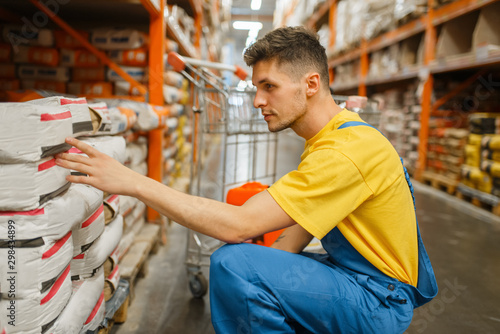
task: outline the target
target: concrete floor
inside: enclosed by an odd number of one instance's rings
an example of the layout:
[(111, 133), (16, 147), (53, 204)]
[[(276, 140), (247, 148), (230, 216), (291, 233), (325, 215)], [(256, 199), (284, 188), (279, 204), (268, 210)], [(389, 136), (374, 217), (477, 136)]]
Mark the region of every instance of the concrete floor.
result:
[[(440, 291), (437, 297), (427, 305), (415, 310), (414, 319), (406, 333), (411, 334), (422, 333), (487, 334), (500, 333), (500, 218), (445, 193), (415, 182), (417, 209), (417, 213), (423, 239), (436, 274)], [(209, 298), (194, 299), (189, 291), (187, 274), (184, 262), (187, 234), (184, 228), (175, 224), (170, 227), (168, 235), (168, 244), (160, 248), (159, 252), (150, 258), (148, 276), (139, 280), (136, 285), (136, 296), (128, 312), (128, 320), (123, 324), (114, 326), (111, 333), (120, 334), (159, 333), (205, 334), (214, 333), (210, 321)], [(288, 160), (284, 166), (296, 166), (296, 161)], [(285, 145), (297, 145), (292, 141), (285, 141)], [(278, 174), (286, 172), (285, 167)]]

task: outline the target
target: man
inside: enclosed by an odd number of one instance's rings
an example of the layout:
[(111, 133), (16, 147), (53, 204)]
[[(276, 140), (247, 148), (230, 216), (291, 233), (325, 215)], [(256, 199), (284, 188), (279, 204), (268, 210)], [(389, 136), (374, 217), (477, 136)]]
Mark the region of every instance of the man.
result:
[[(413, 309), (431, 300), (438, 291), (431, 265), (420, 238), (408, 181), (397, 153), (384, 136), (375, 129), (362, 122), (357, 114), (341, 109), (330, 96), (326, 53), (316, 35), (299, 26), (273, 30), (247, 49), (244, 56), (247, 64), (253, 68), (252, 80), (257, 89), (254, 105), (261, 110), (271, 132), (289, 128), (307, 141), (298, 169), (287, 174), (265, 191), (254, 196), (242, 206), (235, 206), (178, 192), (149, 178), (137, 174), (101, 153), (74, 139), (66, 140), (87, 154), (89, 158), (68, 154), (58, 155), (57, 165), (83, 172), (90, 177), (68, 176), (69, 181), (89, 184), (111, 193), (135, 196), (160, 213), (189, 228), (229, 243), (212, 254), (210, 272), (210, 290), (212, 323), (219, 333), (403, 333), (411, 321)], [(287, 228), (271, 248), (244, 243), (248, 239), (283, 228)], [(327, 254), (312, 254), (300, 253), (314, 236), (321, 239)]]

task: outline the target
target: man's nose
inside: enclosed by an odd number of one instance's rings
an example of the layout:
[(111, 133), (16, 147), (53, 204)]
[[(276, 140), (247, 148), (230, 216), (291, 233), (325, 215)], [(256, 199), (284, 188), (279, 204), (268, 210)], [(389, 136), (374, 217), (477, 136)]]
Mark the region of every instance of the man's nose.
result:
[(255, 108), (261, 108), (266, 105), (265, 99), (264, 99), (262, 94), (258, 92), (260, 91), (258, 89), (257, 91), (254, 98), (253, 104)]

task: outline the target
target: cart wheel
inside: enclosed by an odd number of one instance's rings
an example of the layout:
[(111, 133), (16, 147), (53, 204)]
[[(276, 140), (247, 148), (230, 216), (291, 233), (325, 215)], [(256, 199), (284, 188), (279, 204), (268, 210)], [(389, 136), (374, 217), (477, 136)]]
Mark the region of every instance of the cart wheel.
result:
[(191, 275), (189, 282), (189, 287), (192, 294), (195, 298), (202, 298), (207, 292), (208, 288), (208, 284), (207, 280), (203, 275), (202, 273), (196, 273), (198, 274)]

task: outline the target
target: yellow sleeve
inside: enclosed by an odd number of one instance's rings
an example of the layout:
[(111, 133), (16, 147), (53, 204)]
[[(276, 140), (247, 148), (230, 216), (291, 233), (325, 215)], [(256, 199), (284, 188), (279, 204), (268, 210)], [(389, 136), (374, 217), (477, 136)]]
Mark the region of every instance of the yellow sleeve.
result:
[(311, 234), (319, 239), (323, 238), (326, 234), (358, 207), (362, 203), (373, 194), (355, 164), (343, 154), (333, 149), (320, 149), (311, 153), (302, 161), (297, 170), (288, 173), (271, 186), (268, 190), (271, 195), (287, 214)]

